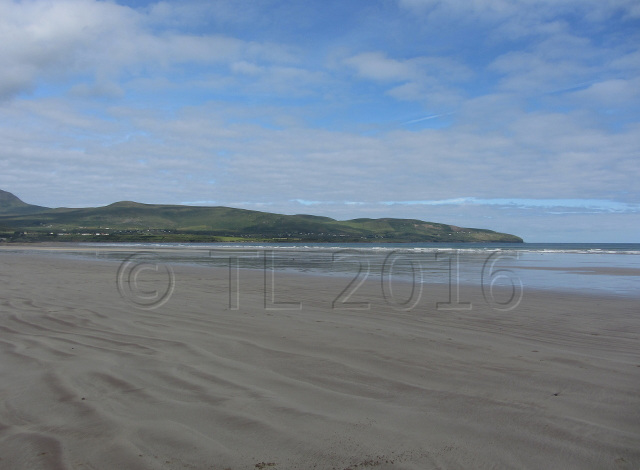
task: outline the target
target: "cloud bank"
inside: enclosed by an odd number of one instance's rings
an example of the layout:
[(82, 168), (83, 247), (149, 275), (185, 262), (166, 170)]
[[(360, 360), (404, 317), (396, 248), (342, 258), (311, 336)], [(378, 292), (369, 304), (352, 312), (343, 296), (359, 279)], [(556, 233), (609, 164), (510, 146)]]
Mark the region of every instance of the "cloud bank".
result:
[(530, 241), (637, 241), (640, 230), (638, 215), (640, 162), (640, 9), (635, 1), (530, 1), (476, 0), (471, 2), (412, 0), (311, 3), (265, 1), (112, 2), (88, 0), (0, 1), (0, 187), (31, 203), (52, 206), (101, 205), (124, 199), (152, 203), (214, 203), (292, 213), (307, 210), (334, 217), (411, 217), (512, 232)]

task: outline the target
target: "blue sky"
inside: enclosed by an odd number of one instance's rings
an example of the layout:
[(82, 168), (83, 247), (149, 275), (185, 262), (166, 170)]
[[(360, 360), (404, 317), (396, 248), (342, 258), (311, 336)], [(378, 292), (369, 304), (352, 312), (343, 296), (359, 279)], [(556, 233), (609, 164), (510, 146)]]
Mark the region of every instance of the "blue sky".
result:
[(191, 1), (0, 0), (0, 188), (14, 193), (27, 202), (48, 206), (100, 206), (124, 199), (150, 203), (222, 205), (284, 213), (309, 213), (343, 219), (362, 217), (412, 218), (516, 233), (531, 242), (640, 242), (640, 3), (634, 0), (509, 0)]

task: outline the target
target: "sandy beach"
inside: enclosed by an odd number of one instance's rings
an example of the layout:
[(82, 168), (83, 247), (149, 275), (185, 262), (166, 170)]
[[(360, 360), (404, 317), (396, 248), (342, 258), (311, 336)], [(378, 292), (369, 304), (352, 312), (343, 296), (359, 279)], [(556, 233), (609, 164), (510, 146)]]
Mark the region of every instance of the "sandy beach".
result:
[[(397, 285), (393, 299), (385, 298), (380, 282), (365, 282), (350, 298), (345, 297), (346, 279), (279, 273), (265, 279), (262, 272), (178, 265), (139, 273), (139, 291), (130, 290), (120, 263), (58, 257), (38, 251), (21, 254), (0, 252), (0, 469), (329, 469), (465, 469), (469, 468), (640, 469), (640, 321), (638, 299), (535, 291), (526, 289), (517, 309), (498, 311), (477, 291), (464, 291), (464, 299), (472, 305), (446, 305), (449, 294), (446, 286), (426, 286), (420, 301), (406, 309), (399, 300), (410, 295), (410, 285)], [(154, 304), (154, 290), (168, 295)]]

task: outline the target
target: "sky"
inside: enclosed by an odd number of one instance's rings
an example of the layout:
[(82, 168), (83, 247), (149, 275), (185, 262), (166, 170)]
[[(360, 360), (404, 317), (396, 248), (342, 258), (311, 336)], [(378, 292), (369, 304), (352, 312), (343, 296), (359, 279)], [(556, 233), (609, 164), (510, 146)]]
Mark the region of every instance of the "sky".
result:
[(227, 206), (290, 214), (308, 213), (340, 219), (389, 217), (408, 218), (514, 233), (529, 242), (640, 242), (640, 3), (636, 0), (184, 0), (180, 1), (0, 0), (0, 187), (29, 203), (51, 207), (100, 206), (123, 200), (151, 203)]

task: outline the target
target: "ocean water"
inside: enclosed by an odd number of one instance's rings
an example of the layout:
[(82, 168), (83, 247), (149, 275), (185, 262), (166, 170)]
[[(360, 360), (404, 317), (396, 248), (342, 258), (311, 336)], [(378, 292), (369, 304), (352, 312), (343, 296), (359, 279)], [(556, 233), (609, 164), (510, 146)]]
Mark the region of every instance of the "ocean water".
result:
[[(480, 286), (488, 292), (497, 287), (507, 287), (517, 294), (527, 289), (544, 289), (640, 297), (640, 244), (595, 244), (533, 243), (514, 244), (450, 243), (380, 244), (275, 244), (263, 243), (185, 244), (171, 243), (161, 244), (128, 243), (124, 244), (78, 244), (61, 254), (115, 260), (152, 260), (159, 263), (183, 263), (205, 266), (228, 267), (233, 270), (260, 269), (268, 273), (285, 272), (307, 273), (345, 278), (345, 285), (354, 285), (367, 279), (378, 279), (390, 286), (395, 282), (431, 283), (448, 284), (456, 288), (460, 286)], [(111, 251), (90, 250), (94, 248), (109, 247)]]

